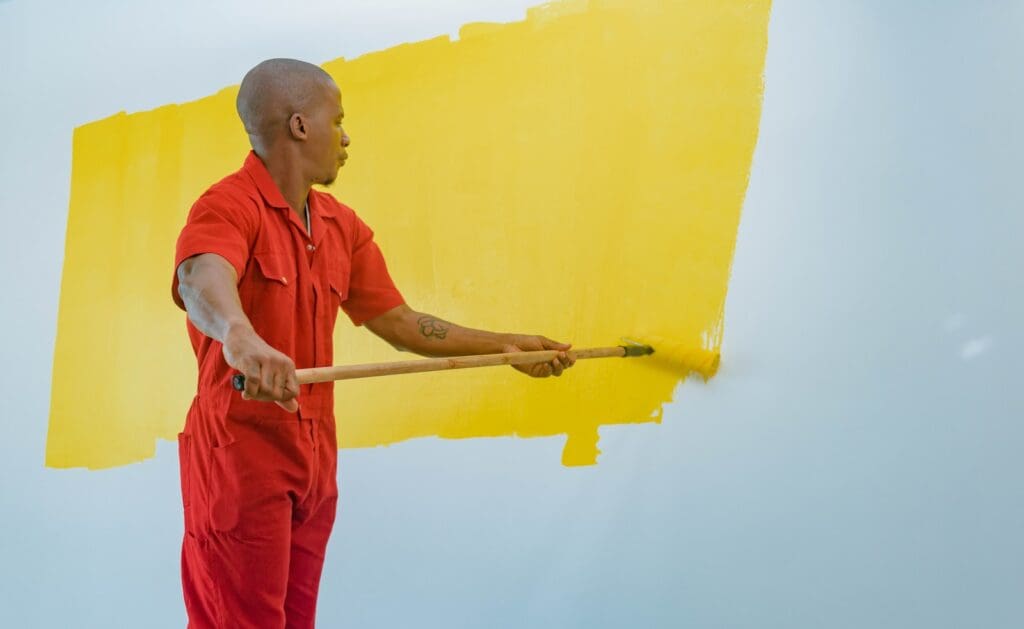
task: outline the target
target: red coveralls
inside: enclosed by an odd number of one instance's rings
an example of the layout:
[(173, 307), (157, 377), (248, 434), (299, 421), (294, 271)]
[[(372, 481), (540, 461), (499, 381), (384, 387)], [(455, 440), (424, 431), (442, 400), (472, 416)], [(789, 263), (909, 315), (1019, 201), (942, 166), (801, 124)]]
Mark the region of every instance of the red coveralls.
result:
[[(274, 403), (243, 400), (229, 383), (234, 371), (224, 361), (222, 345), (187, 324), (199, 371), (197, 391), (178, 441), (185, 526), (182, 554), (183, 589), (190, 629), (256, 628), (261, 629), (313, 627), (319, 581), (338, 496), (336, 474), (337, 454), (332, 383), (301, 386), (298, 413), (289, 413)], [(309, 204), (312, 238), (279, 191), (259, 157), (251, 152), (240, 170), (214, 185), (195, 202), (176, 245), (175, 269), (185, 259), (201, 253), (218, 253), (237, 270), (240, 301), (256, 332), (272, 347), (293, 358), (297, 368), (332, 365), (332, 332), (340, 305), (357, 326), (403, 303), (370, 230), (352, 210), (325, 193), (310, 191)], [(180, 308), (176, 275), (171, 290)]]

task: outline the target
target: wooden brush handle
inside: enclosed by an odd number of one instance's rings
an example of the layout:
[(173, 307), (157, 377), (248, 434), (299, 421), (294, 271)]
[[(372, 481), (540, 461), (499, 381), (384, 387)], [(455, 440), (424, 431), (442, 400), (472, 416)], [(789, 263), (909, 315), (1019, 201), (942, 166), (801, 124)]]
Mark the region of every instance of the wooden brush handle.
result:
[[(559, 352), (555, 350), (536, 351), (434, 358), (402, 361), (339, 366), (309, 368), (296, 370), (298, 382), (303, 384), (391, 375), (504, 365), (522, 365), (548, 362), (555, 359)], [(577, 359), (623, 356), (625, 350), (621, 347), (581, 349), (575, 353)]]
[[(555, 350), (534, 351), (450, 357), (410, 360), (404, 361), (297, 369), (296, 373), (299, 384), (305, 384), (402, 374), (503, 365), (521, 365), (548, 362), (556, 358), (559, 352)], [(577, 359), (582, 359), (625, 356), (627, 350), (621, 346), (570, 350)], [(244, 390), (244, 375), (236, 374), (233, 378), (233, 385), (236, 390)]]

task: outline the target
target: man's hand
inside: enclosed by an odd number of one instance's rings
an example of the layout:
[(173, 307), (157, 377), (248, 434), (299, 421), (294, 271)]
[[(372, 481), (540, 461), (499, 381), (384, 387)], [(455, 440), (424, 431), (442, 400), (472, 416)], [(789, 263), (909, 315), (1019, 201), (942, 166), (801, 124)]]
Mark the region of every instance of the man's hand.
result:
[(504, 346), (503, 352), (537, 351), (546, 350), (556, 350), (560, 351), (555, 359), (549, 362), (524, 365), (513, 365), (514, 368), (532, 377), (542, 378), (552, 376), (560, 376), (564, 370), (573, 366), (576, 361), (574, 354), (569, 351), (572, 345), (557, 342), (542, 336), (522, 335), (513, 335), (510, 344)]
[(223, 352), (226, 362), (245, 376), (245, 390), (241, 393), (244, 400), (273, 401), (289, 412), (296, 412), (299, 407), (297, 400), (299, 389), (293, 361), (286, 355), (276, 350), (266, 343), (250, 326), (232, 326), (224, 337)]

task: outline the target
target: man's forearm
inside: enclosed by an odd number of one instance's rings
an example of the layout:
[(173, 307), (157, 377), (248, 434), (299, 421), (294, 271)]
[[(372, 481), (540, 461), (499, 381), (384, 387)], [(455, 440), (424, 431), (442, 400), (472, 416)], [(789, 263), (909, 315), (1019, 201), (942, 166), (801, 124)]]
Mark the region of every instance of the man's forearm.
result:
[(213, 254), (203, 254), (183, 261), (178, 270), (178, 292), (185, 306), (190, 322), (204, 334), (217, 341), (224, 342), (229, 332), (234, 328), (251, 328), (251, 324), (242, 309), (236, 286), (235, 269), (225, 260)]
[(425, 356), (452, 356), (497, 353), (502, 352), (505, 347), (514, 343), (513, 335), (468, 328), (444, 320), (429, 314), (413, 311), (410, 316), (415, 322), (415, 326), (409, 326), (407, 335), (413, 338), (409, 346), (410, 350)]
[(491, 332), (461, 326), (426, 313), (418, 312), (406, 307), (397, 308), (373, 321), (367, 322), (367, 327), (399, 349), (430, 357), (467, 355), (497, 353), (502, 352), (506, 346), (514, 344), (516, 335)]
[(516, 365), (515, 369), (534, 377), (559, 376), (566, 369), (572, 366), (576, 360), (570, 351), (572, 345), (557, 342), (543, 336), (497, 333), (463, 327), (428, 314), (415, 311), (404, 304), (364, 323), (370, 330), (399, 349), (431, 357), (500, 353), (507, 351), (557, 350), (557, 356), (548, 362)]

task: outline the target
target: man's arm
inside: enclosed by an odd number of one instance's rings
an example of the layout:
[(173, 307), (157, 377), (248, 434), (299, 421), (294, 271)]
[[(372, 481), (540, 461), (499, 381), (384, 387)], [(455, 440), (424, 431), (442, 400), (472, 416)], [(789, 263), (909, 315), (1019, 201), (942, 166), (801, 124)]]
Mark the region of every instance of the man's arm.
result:
[(398, 349), (429, 357), (469, 355), (538, 350), (559, 350), (558, 357), (549, 363), (515, 366), (517, 370), (535, 377), (559, 376), (575, 363), (575, 357), (569, 352), (571, 345), (557, 342), (542, 336), (497, 333), (463, 327), (428, 314), (415, 311), (404, 303), (365, 323), (366, 327)]
[(294, 363), (288, 356), (271, 347), (257, 335), (242, 308), (237, 289), (237, 274), (232, 264), (219, 255), (208, 253), (187, 258), (177, 268), (178, 290), (192, 324), (207, 336), (222, 343), (225, 360), (233, 368), (245, 375), (246, 386), (242, 398), (276, 402), (291, 413), (298, 409), (296, 398), (299, 392)]

